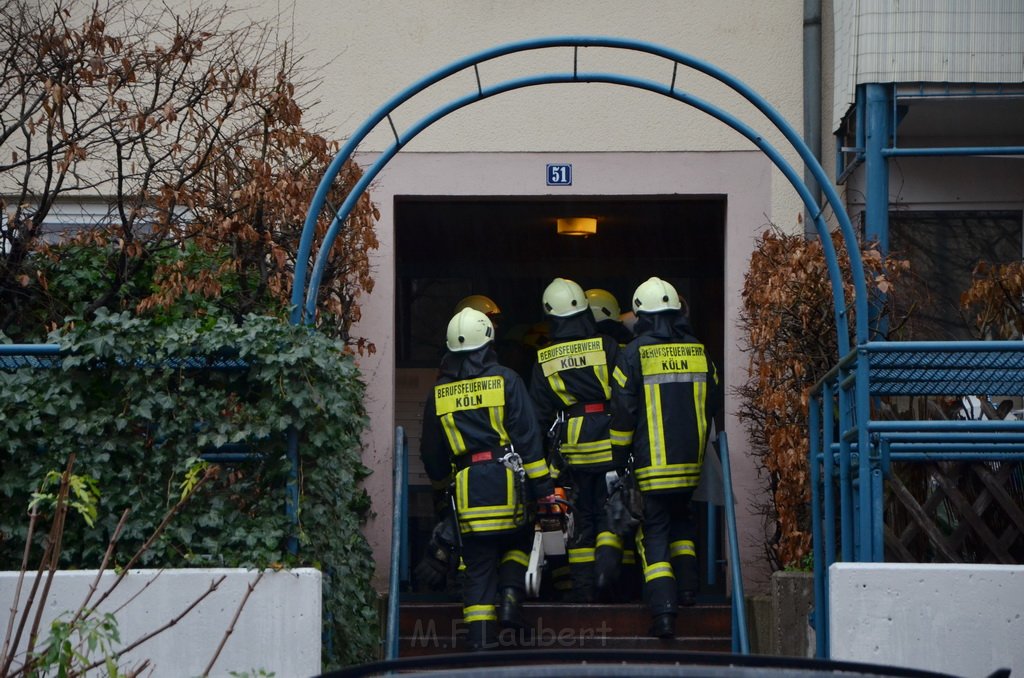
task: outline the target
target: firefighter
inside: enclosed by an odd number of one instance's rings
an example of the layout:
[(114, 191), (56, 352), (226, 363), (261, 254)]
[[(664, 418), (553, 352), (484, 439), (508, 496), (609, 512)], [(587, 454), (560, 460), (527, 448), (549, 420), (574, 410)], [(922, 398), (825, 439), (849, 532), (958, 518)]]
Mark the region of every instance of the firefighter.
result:
[(514, 325), (507, 330), (502, 330), (505, 319), (502, 311), (494, 300), (487, 296), (480, 294), (474, 294), (465, 297), (458, 302), (453, 313), (457, 313), (465, 308), (472, 308), (485, 314), (491, 322), (494, 329), (494, 338), (492, 344), (497, 354), (497, 358), (499, 363), (516, 371), (527, 384), (534, 359), (534, 352), (522, 344), (513, 334), (516, 329)]
[(465, 308), (472, 308), (486, 315), (491, 322), (496, 334), (499, 329), (499, 323), (501, 319), (501, 311), (498, 305), (489, 297), (479, 294), (475, 294), (462, 298), (456, 305), (453, 312), (456, 314)]
[(609, 435), (611, 386), (610, 377), (618, 352), (616, 340), (598, 333), (584, 290), (574, 281), (556, 277), (546, 288), (541, 299), (551, 326), (551, 343), (539, 351), (530, 384), (530, 394), (543, 428), (552, 430), (554, 454), (551, 464), (559, 468), (558, 482), (571, 487), (575, 531), (567, 551), (573, 590), (567, 599), (573, 602), (592, 602), (596, 589), (612, 586), (622, 554), (622, 540), (608, 529), (604, 506), (607, 496), (606, 473), (620, 467), (624, 461), (614, 456)]
[(478, 650), (496, 647), (498, 623), (507, 628), (523, 628), (520, 608), (533, 532), (527, 521), (528, 505), (536, 496), (543, 502), (554, 503), (553, 490), (534, 411), (524, 384), (515, 372), (498, 364), (493, 347), (493, 326), (485, 314), (467, 307), (453, 317), (447, 327), (447, 352), (442, 360), (439, 379), (425, 406), (420, 454), (429, 478), (436, 483), (454, 483), (453, 494), (464, 570), (463, 593), (463, 618), (467, 626), (469, 649)]
[(620, 306), (615, 296), (606, 290), (598, 288), (592, 288), (585, 292), (592, 313), (596, 322), (598, 332), (609, 336), (616, 340), (621, 348), (630, 342), (633, 338), (633, 333), (625, 326), (621, 320)]
[(620, 354), (613, 376), (613, 404), (612, 441), (619, 454), (630, 454), (631, 466), (642, 496), (643, 522), (636, 537), (644, 578), (644, 595), (652, 616), (652, 635), (662, 638), (674, 638), (677, 605), (694, 605), (699, 582), (695, 545), (696, 526), (690, 509), (691, 497), (699, 482), (703, 453), (707, 440), (710, 408), (718, 381), (717, 372), (699, 340), (693, 336), (680, 296), (671, 284), (654, 276), (639, 286), (633, 296), (637, 337)]

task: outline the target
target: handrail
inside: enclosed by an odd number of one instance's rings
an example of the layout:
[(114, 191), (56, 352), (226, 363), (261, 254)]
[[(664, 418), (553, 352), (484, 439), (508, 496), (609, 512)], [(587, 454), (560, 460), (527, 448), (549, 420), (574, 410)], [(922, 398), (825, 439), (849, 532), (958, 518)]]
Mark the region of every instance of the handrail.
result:
[(719, 434), (719, 447), (723, 476), (724, 502), (725, 515), (729, 546), (729, 559), (733, 583), (732, 600), (732, 652), (746, 655), (750, 654), (750, 650), (745, 611), (745, 602), (734, 502), (726, 432), (722, 430)]
[(408, 442), (403, 426), (396, 427), (393, 470), (394, 487), (393, 502), (393, 514), (390, 569), (386, 637), (385, 659), (392, 660), (398, 658), (399, 632), (399, 584), (401, 577), (405, 508), (406, 503)]

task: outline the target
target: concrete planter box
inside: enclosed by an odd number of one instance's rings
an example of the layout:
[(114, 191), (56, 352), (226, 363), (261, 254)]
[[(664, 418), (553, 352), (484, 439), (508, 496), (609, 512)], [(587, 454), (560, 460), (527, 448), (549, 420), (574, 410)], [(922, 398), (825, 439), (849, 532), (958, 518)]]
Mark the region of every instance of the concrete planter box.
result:
[(772, 574), (769, 594), (749, 597), (747, 601), (748, 617), (752, 653), (777, 656), (813, 657), (815, 652), (815, 640), (814, 629), (808, 624), (808, 616), (813, 606), (813, 572), (779, 571)]
[[(258, 578), (254, 570), (222, 569), (132, 570), (99, 608), (100, 612), (114, 612), (124, 648), (183, 614), (215, 582), (224, 577), (212, 592), (175, 624), (126, 654), (117, 662), (120, 667), (131, 668), (148, 659), (150, 671), (144, 675), (173, 677), (202, 675), (223, 640), (225, 643), (209, 676), (229, 676), (231, 672), (262, 671), (280, 676), (309, 676), (321, 673), (321, 572), (311, 568), (266, 572), (255, 586), (226, 641), (225, 636), (250, 585)], [(44, 639), (53, 620), (80, 607), (98, 572), (94, 571), (63, 571), (56, 574), (44, 607), (40, 634)], [(0, 599), (4, 633), (17, 586), (18, 572), (0, 572)], [(93, 598), (94, 602), (115, 581), (117, 574), (106, 571)], [(18, 607), (23, 610), (35, 573), (26, 576)], [(21, 640), (20, 650), (26, 647), (27, 628)]]

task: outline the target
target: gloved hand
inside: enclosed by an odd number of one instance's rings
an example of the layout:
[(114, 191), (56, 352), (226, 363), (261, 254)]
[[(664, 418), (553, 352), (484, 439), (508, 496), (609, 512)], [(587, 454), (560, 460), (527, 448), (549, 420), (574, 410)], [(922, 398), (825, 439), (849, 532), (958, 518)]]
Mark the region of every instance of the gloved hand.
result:
[(422, 586), (432, 589), (439, 589), (446, 583), (449, 565), (447, 561), (443, 561), (438, 558), (437, 553), (429, 549), (424, 557), (416, 567), (414, 573), (417, 582)]

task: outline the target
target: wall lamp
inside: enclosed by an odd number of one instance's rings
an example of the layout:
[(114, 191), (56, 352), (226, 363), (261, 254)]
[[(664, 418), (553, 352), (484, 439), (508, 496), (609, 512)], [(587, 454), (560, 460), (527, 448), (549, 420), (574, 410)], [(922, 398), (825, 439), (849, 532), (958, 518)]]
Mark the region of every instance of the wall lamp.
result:
[(592, 217), (557, 218), (557, 231), (558, 235), (584, 236), (584, 237), (596, 234), (597, 230), (597, 219)]

